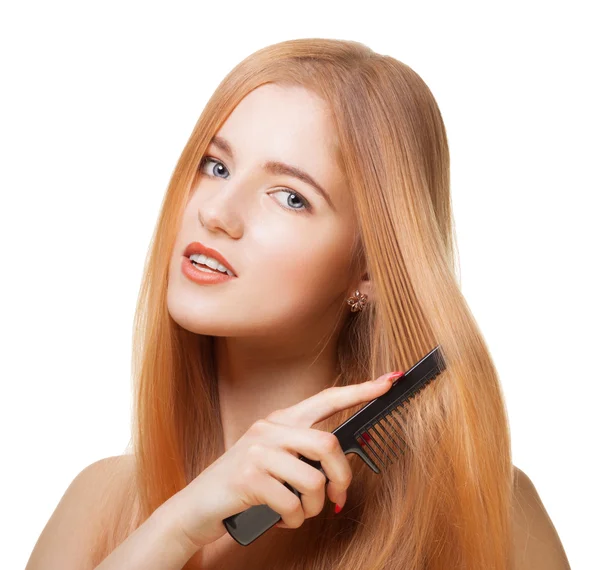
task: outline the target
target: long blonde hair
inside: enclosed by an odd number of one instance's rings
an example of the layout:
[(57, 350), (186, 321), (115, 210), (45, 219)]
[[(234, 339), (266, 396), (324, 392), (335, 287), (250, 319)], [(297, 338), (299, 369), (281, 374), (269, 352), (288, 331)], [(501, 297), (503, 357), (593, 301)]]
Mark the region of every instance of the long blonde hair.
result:
[[(513, 472), (507, 414), (498, 376), (482, 334), (461, 292), (456, 269), (455, 238), (450, 195), (449, 153), (444, 123), (431, 91), (414, 70), (390, 56), (378, 54), (360, 42), (326, 39), (297, 39), (270, 45), (248, 56), (223, 79), (206, 105), (180, 157), (169, 184), (149, 250), (135, 316), (132, 369), (135, 391), (131, 441), (136, 462), (135, 477), (117, 502), (107, 503), (113, 522), (98, 539), (95, 555), (98, 564), (157, 508), (216, 460), (223, 441), (211, 337), (191, 333), (175, 323), (168, 313), (166, 300), (168, 267), (182, 214), (196, 180), (198, 165), (212, 137), (243, 97), (265, 82), (311, 89), (328, 103), (340, 153), (336, 157), (349, 185), (358, 220), (354, 265), (357, 279), (367, 267), (378, 297), (358, 314), (340, 306), (340, 318), (347, 317), (338, 342), (338, 385), (357, 383), (393, 370), (407, 370), (438, 344), (442, 347), (447, 369), (396, 417), (402, 426), (402, 458), (377, 476), (357, 456), (349, 455), (354, 475), (343, 512), (335, 516), (328, 500), (322, 512), (292, 531), (294, 545), (276, 567), (294, 569), (504, 569), (512, 567), (511, 515)], [(332, 430), (356, 411), (358, 407), (340, 413), (319, 424), (319, 429)]]

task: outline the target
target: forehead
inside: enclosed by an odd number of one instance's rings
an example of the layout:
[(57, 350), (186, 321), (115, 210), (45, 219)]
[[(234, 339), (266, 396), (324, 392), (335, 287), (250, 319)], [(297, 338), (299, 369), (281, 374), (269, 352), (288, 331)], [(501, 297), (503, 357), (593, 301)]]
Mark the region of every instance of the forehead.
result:
[(293, 148), (294, 144), (299, 146), (308, 143), (316, 144), (319, 150), (335, 150), (334, 135), (327, 105), (317, 94), (300, 86), (285, 86), (269, 83), (256, 88), (240, 101), (223, 126), (223, 130), (235, 129), (241, 133), (254, 132), (257, 136), (262, 133), (270, 135), (272, 145), (278, 148)]
[(336, 205), (344, 201), (340, 197), (341, 187), (345, 184), (342, 172), (337, 161), (338, 145), (327, 103), (312, 91), (298, 86), (282, 86), (271, 83), (259, 86), (240, 101), (216, 134), (230, 142), (238, 167), (243, 162), (281, 161), (304, 170), (325, 187)]

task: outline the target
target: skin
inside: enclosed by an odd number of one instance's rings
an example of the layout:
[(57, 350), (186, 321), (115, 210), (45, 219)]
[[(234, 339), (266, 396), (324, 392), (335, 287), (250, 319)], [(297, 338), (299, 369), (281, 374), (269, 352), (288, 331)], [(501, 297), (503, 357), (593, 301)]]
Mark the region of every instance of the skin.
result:
[[(335, 160), (335, 138), (325, 102), (308, 89), (267, 84), (255, 89), (242, 100), (216, 134), (225, 138), (233, 149), (233, 158), (212, 143), (204, 156), (212, 158), (202, 166), (186, 207), (170, 262), (167, 299), (169, 313), (179, 325), (195, 333), (214, 336), (221, 410), (226, 451), (246, 432), (253, 422), (277, 409), (289, 407), (331, 385), (334, 377), (336, 342), (343, 322), (351, 310), (345, 302), (356, 288), (374, 298), (369, 280), (350, 281), (351, 248), (357, 224), (346, 182)], [(180, 270), (184, 248), (194, 240), (220, 251), (236, 272), (237, 278), (218, 285), (198, 284), (188, 279)], [(266, 160), (278, 160), (305, 170), (330, 194), (333, 208), (312, 186), (292, 176), (267, 174), (260, 166)], [(336, 324), (341, 306), (343, 316)]]

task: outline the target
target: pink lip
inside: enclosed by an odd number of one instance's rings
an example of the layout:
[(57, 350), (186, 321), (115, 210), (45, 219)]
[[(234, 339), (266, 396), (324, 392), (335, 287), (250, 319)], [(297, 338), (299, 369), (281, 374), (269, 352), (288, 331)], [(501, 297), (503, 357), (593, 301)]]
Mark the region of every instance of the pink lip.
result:
[(199, 242), (191, 242), (186, 248), (183, 254), (187, 259), (194, 254), (203, 254), (207, 256), (216, 259), (220, 263), (226, 267), (237, 277), (237, 273), (236, 272), (225, 258), (225, 257), (215, 250), (205, 246)]

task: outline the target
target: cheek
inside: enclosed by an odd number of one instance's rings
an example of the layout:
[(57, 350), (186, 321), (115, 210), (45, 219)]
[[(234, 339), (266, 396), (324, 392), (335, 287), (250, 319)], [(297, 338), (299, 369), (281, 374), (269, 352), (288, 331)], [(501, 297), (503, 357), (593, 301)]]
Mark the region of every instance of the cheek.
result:
[(317, 310), (322, 303), (329, 304), (335, 296), (347, 286), (347, 277), (350, 260), (350, 253), (343, 243), (330, 237), (312, 241), (305, 240), (300, 244), (282, 247), (270, 253), (268, 265), (270, 269), (262, 275), (270, 281), (268, 285), (263, 283), (264, 291), (268, 291), (293, 304), (314, 305)]

